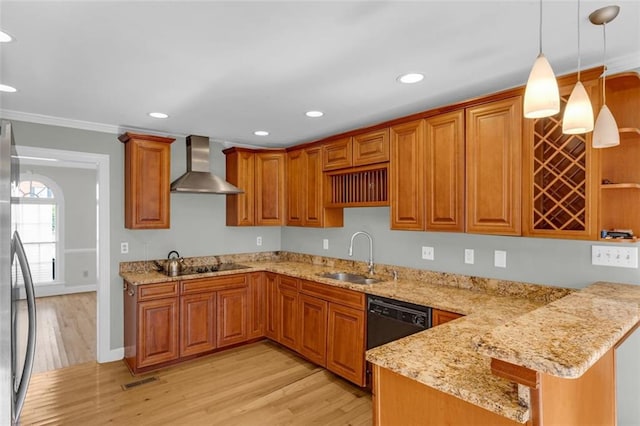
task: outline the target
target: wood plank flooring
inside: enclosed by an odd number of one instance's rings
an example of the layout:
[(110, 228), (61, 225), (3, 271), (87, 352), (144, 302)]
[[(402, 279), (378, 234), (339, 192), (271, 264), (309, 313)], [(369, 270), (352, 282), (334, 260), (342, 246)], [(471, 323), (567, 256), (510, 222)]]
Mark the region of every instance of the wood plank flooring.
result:
[[(37, 325), (37, 332), (34, 373), (49, 371), (77, 364), (96, 360), (96, 292), (87, 292), (59, 296), (41, 297), (36, 299)], [(19, 335), (18, 345), (23, 348), (26, 344), (26, 334), (27, 314), (26, 301), (22, 300), (18, 304), (18, 312), (20, 324), (25, 324), (24, 332)]]
[[(122, 361), (105, 364), (89, 363), (33, 375), (22, 417), (22, 425), (58, 424), (69, 425), (96, 425), (105, 424), (128, 425), (262, 425), (372, 425), (372, 406), (370, 394), (323, 369), (309, 363), (276, 344), (264, 341), (223, 352), (155, 372), (133, 377)], [(123, 390), (122, 385), (149, 377), (158, 377), (155, 381)]]

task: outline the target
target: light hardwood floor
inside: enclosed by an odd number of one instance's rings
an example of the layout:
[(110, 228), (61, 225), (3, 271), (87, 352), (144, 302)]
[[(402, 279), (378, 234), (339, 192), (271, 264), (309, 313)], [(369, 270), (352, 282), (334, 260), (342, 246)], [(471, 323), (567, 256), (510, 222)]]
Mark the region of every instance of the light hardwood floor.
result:
[[(96, 360), (96, 292), (91, 292), (36, 298), (37, 324), (37, 334), (34, 367), (33, 373), (49, 371), (77, 364)], [(18, 312), (20, 324), (27, 324), (27, 316), (26, 301), (22, 300), (18, 304)], [(18, 345), (24, 347), (27, 335), (21, 332)]]
[[(34, 375), (29, 390), (22, 417), (22, 425), (43, 424), (82, 425), (116, 424), (121, 425), (262, 425), (372, 425), (372, 407), (370, 394), (323, 369), (315, 366), (273, 343), (263, 341), (223, 352), (155, 372), (133, 377), (122, 361), (104, 364), (87, 363), (67, 368)], [(123, 390), (122, 385), (149, 377), (158, 377), (156, 381)]]

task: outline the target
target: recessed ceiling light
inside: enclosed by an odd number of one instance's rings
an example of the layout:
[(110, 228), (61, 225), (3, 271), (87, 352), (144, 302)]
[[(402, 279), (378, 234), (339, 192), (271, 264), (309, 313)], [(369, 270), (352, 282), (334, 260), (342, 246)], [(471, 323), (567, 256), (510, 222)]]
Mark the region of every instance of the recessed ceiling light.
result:
[(169, 117), (168, 114), (159, 112), (151, 112), (147, 114), (153, 118), (164, 119)]
[(421, 81), (424, 79), (424, 75), (420, 73), (409, 73), (401, 75), (397, 79), (397, 81), (401, 83), (410, 84), (416, 83)]
[(308, 111), (304, 114), (308, 117), (313, 118), (315, 118), (321, 117), (325, 114), (321, 111)]
[(0, 42), (11, 42), (13, 39), (13, 37), (7, 33), (3, 31), (0, 31)]
[(254, 131), (254, 135), (259, 136), (268, 136), (270, 132), (262, 130), (256, 130), (258, 131)]
[(17, 89), (11, 86), (0, 84), (0, 91), (3, 92), (7, 92), (12, 93), (17, 91)]

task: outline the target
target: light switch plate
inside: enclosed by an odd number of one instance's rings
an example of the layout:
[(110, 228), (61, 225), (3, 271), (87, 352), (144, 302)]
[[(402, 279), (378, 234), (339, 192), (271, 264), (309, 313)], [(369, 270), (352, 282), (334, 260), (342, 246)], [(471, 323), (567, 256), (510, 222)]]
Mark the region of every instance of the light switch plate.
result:
[(434, 260), (434, 249), (433, 247), (423, 246), (422, 249), (422, 259), (427, 260)]
[(507, 252), (502, 250), (495, 250), (494, 253), (494, 265), (495, 267), (506, 268), (506, 262)]
[(592, 248), (592, 265), (606, 266), (628, 268), (638, 268), (638, 247), (610, 246), (602, 246), (594, 245)]

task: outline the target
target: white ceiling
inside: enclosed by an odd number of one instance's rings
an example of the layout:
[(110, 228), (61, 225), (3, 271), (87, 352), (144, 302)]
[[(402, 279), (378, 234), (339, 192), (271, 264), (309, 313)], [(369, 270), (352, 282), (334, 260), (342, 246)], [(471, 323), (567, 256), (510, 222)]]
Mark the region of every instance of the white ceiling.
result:
[[(82, 127), (100, 123), (107, 129), (139, 129), (172, 135), (200, 134), (228, 143), (275, 147), (292, 145), (525, 83), (538, 50), (538, 1), (290, 1), (225, 2), (217, 1), (83, 1), (1, 1), (0, 6), (0, 28), (16, 37), (14, 42), (0, 45), (0, 82), (18, 88), (18, 93), (0, 93), (0, 112), (4, 117), (46, 122), (65, 122)], [(543, 49), (557, 75), (577, 71), (577, 1), (543, 0)], [(640, 0), (616, 2), (622, 9), (617, 19), (607, 26), (608, 58), (613, 71), (640, 67)], [(602, 64), (602, 28), (589, 23), (587, 16), (594, 10), (611, 2), (582, 0), (580, 19), (583, 69)], [(412, 85), (400, 85), (395, 77), (410, 70), (426, 73), (425, 81)], [(313, 109), (325, 111), (325, 117), (309, 120), (303, 112)], [(171, 117), (161, 121), (147, 116), (148, 111), (167, 112)], [(253, 130), (269, 130), (268, 137), (253, 136)]]

